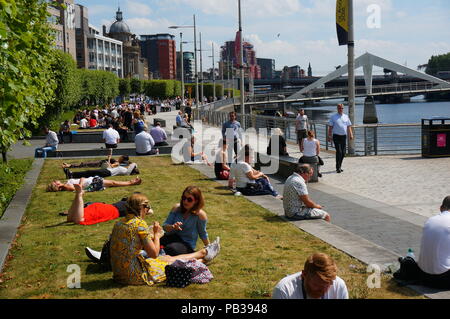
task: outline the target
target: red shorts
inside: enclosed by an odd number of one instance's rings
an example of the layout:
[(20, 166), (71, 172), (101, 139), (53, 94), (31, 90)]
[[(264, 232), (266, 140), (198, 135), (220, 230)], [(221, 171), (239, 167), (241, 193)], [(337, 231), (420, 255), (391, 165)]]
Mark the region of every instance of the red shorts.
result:
[(84, 208), (84, 221), (79, 223), (82, 225), (91, 225), (119, 218), (119, 213), (118, 209), (114, 206), (109, 204), (99, 203), (94, 203)]

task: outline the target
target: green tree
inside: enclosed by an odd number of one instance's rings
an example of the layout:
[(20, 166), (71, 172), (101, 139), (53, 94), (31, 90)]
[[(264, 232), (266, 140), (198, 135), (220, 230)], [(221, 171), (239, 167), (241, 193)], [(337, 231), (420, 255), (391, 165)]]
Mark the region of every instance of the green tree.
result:
[(19, 138), (29, 137), (31, 133), (25, 124), (37, 125), (37, 119), (44, 113), (45, 107), (53, 98), (56, 84), (51, 72), (54, 37), (47, 22), (49, 15), (47, 11), (47, 2), (38, 0), (0, 0), (0, 72), (1, 76), (0, 99), (0, 147), (3, 159), (6, 163), (6, 153)]
[(52, 75), (57, 85), (53, 99), (46, 105), (44, 115), (39, 120), (40, 125), (46, 125), (51, 121), (56, 118), (64, 112), (75, 109), (80, 104), (82, 87), (80, 80), (80, 72), (78, 72), (76, 63), (70, 54), (65, 53), (59, 50), (53, 50), (53, 56), (54, 58), (51, 65), (51, 69)]
[(120, 96), (124, 97), (130, 95), (131, 91), (131, 87), (130, 80), (126, 78), (119, 80), (119, 92)]
[(433, 56), (429, 59), (425, 72), (430, 75), (436, 76), (439, 71), (450, 71), (450, 53), (445, 54), (436, 56)]
[(131, 93), (134, 94), (141, 94), (142, 89), (142, 85), (141, 80), (134, 78), (132, 78), (130, 82), (131, 89)]

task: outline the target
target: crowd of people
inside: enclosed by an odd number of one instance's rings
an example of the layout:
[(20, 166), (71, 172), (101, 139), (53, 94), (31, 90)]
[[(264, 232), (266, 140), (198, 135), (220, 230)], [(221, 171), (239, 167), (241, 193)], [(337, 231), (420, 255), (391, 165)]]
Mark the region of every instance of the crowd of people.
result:
[[(162, 226), (156, 220), (150, 227), (143, 218), (153, 213), (148, 197), (140, 193), (134, 193), (118, 202), (111, 204), (96, 202), (84, 204), (83, 192), (100, 190), (111, 187), (140, 185), (142, 181), (139, 177), (122, 182), (105, 179), (112, 176), (140, 174), (136, 164), (130, 161), (127, 155), (114, 160), (110, 154), (106, 160), (77, 163), (63, 163), (62, 168), (68, 180), (64, 183), (58, 180), (52, 181), (47, 187), (47, 191), (72, 191), (76, 194), (69, 209), (63, 215), (67, 215), (67, 221), (82, 225), (91, 225), (117, 219), (108, 242), (108, 258), (115, 281), (129, 285), (151, 285), (164, 279), (162, 269), (178, 260), (195, 260), (208, 265), (220, 252), (220, 238), (210, 242), (207, 230), (208, 217), (204, 210), (205, 202), (202, 192), (198, 187), (190, 186), (183, 190), (179, 203), (173, 206)], [(291, 176), (285, 181), (282, 196), (274, 189), (268, 176), (252, 167), (254, 152), (249, 144), (242, 145), (242, 129), (235, 112), (230, 112), (229, 120), (222, 125), (222, 138), (219, 143), (213, 166), (203, 152), (194, 153), (195, 140), (193, 136), (186, 142), (187, 156), (186, 161), (201, 161), (214, 167), (215, 177), (220, 180), (228, 180), (228, 185), (235, 193), (249, 196), (270, 195), (282, 201), (285, 216), (290, 220), (322, 219), (330, 223), (331, 215), (310, 198), (307, 185), (314, 173), (314, 168), (321, 166), (320, 143), (314, 136), (314, 131), (308, 129), (308, 118), (300, 109), (296, 127), (298, 144), (302, 155)], [(431, 218), (425, 225), (419, 262), (406, 258), (400, 258), (401, 269), (393, 276), (400, 280), (412, 280), (431, 287), (450, 288), (450, 239), (448, 230), (450, 223), (450, 195), (441, 204), (441, 214)], [(333, 259), (325, 254), (315, 253), (307, 258), (302, 271), (283, 278), (274, 288), (271, 298), (284, 299), (348, 299), (347, 285), (337, 274), (338, 269)], [(120, 127), (135, 131), (136, 155), (156, 155), (155, 146), (168, 146), (166, 133), (159, 122), (149, 131), (141, 114), (152, 111), (141, 104), (130, 106), (120, 107), (113, 105), (111, 109), (79, 113), (78, 124), (84, 119), (98, 127), (108, 128), (104, 132)], [(341, 173), (347, 137), (353, 138), (352, 125), (340, 104), (337, 112), (330, 120), (329, 138), (336, 144), (336, 172)], [(287, 147), (281, 129), (274, 129), (267, 151), (268, 155), (288, 156)], [(193, 130), (191, 120), (192, 110), (189, 105), (177, 113), (176, 126)], [(57, 134), (46, 128), (47, 138), (45, 146), (36, 150), (36, 154), (44, 154), (58, 146)], [(113, 149), (122, 137), (114, 134), (104, 133), (106, 147)], [(86, 253), (94, 262), (101, 262), (104, 251), (96, 251), (86, 246)], [(67, 134), (67, 120), (59, 133), (61, 139)], [(202, 241), (204, 248), (197, 249), (197, 239)], [(73, 171), (74, 168), (94, 168), (86, 171)], [(275, 153), (272, 146), (276, 142), (279, 146)], [(111, 139), (115, 135), (116, 143)]]

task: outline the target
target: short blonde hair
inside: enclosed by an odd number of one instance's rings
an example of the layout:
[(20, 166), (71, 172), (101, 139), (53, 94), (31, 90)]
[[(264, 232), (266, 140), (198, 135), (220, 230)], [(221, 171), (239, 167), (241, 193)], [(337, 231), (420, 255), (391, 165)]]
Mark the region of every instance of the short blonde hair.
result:
[(145, 205), (149, 203), (149, 202), (148, 198), (144, 195), (139, 193), (136, 193), (127, 198), (127, 213), (132, 214), (136, 216), (140, 216), (140, 210), (142, 205)]
[(329, 283), (336, 279), (337, 271), (337, 267), (333, 259), (329, 256), (323, 253), (315, 253), (307, 258), (305, 263), (303, 272), (306, 276), (311, 275), (316, 275), (324, 281)]

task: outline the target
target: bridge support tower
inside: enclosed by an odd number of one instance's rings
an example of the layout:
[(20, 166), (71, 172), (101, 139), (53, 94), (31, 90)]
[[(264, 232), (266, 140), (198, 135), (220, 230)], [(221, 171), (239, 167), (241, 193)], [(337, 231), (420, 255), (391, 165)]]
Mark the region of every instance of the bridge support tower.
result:
[(373, 96), (367, 96), (364, 103), (364, 108), (363, 123), (366, 124), (374, 124), (378, 123), (378, 120), (376, 106)]

